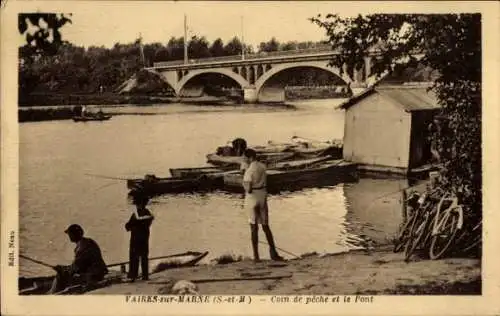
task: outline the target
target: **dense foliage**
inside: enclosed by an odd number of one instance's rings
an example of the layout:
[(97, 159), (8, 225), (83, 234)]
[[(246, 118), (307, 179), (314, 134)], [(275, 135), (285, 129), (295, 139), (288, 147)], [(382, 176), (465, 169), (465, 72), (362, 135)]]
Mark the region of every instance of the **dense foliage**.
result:
[(442, 110), (437, 130), (434, 135), (441, 161), (445, 165), (442, 171), (443, 187), (447, 190), (454, 192), (473, 216), (481, 216), (482, 197), (481, 188), (482, 183), (481, 152), (481, 14), (432, 14), (428, 15), (414, 14), (378, 14), (345, 18), (330, 14), (325, 17), (319, 16), (310, 20), (325, 29), (331, 46), (343, 52), (330, 61), (339, 67), (346, 63), (348, 74), (352, 75), (354, 69), (360, 69), (364, 64), (364, 56), (377, 51), (377, 57), (372, 66), (372, 71), (380, 75), (395, 68), (413, 65), (418, 62), (440, 72), (432, 88), (438, 97)]
[[(19, 83), (19, 88), (20, 97), (26, 96), (32, 93), (42, 94), (67, 93), (87, 93), (112, 92), (144, 66), (152, 66), (154, 62), (180, 60), (184, 59), (184, 38), (171, 37), (166, 44), (154, 43), (142, 45), (144, 60), (141, 54), (141, 43), (140, 38), (132, 43), (122, 44), (117, 43), (111, 48), (92, 46), (88, 48), (80, 47), (67, 42), (62, 42), (48, 53), (34, 55), (32, 49), (27, 45), (20, 48)], [(242, 42), (236, 37), (225, 43), (219, 38), (210, 44), (205, 37), (193, 36), (188, 42), (188, 53), (189, 59), (237, 55), (241, 54)], [(273, 38), (268, 43), (261, 43), (259, 51), (292, 50), (313, 47), (319, 43), (308, 42), (301, 43), (297, 42), (280, 43)], [(247, 54), (254, 53), (253, 48), (249, 46), (244, 49)]]
[(26, 43), (22, 48), (25, 56), (50, 55), (54, 55), (62, 41), (61, 35), (59, 29), (68, 23), (71, 23), (71, 14), (67, 15), (63, 14), (47, 13), (20, 13), (18, 16), (18, 29), (21, 35), (25, 35)]

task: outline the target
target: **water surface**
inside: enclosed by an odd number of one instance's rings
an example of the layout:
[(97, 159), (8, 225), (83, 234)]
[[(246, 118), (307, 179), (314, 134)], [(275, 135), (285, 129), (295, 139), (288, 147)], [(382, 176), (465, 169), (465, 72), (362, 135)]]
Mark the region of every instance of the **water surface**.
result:
[[(250, 106), (195, 106), (176, 104), (148, 106), (127, 106), (112, 109), (120, 114), (105, 122), (76, 123), (72, 121), (33, 122), (20, 124), (20, 253), (54, 264), (70, 263), (74, 247), (63, 232), (70, 223), (79, 223), (85, 228), (86, 235), (97, 240), (108, 263), (126, 260), (128, 253), (128, 234), (123, 227), (133, 209), (126, 197), (127, 191), (125, 181), (104, 178), (99, 176), (122, 178), (143, 177), (146, 173), (167, 177), (169, 168), (203, 166), (206, 154), (237, 137), (243, 137), (251, 144), (263, 144), (270, 140), (285, 142), (295, 135), (323, 141), (343, 137), (344, 113), (333, 109), (341, 100), (323, 100), (296, 103), (296, 109)], [(339, 252), (360, 247), (360, 241), (372, 240), (377, 243), (388, 243), (400, 220), (399, 192), (407, 183), (402, 180), (360, 179), (358, 183), (340, 184), (325, 188), (312, 188), (269, 196), (271, 226), (278, 247), (297, 255), (308, 252)], [(241, 195), (216, 192), (213, 193), (169, 195), (153, 198), (150, 207), (156, 217), (152, 227), (150, 251), (151, 256), (177, 253), (189, 250), (211, 251), (208, 259), (227, 253), (251, 256), (250, 233)], [(21, 274), (51, 273), (45, 268), (20, 260)], [(262, 257), (268, 257), (267, 248), (261, 244)], [(260, 240), (266, 241), (261, 231)]]

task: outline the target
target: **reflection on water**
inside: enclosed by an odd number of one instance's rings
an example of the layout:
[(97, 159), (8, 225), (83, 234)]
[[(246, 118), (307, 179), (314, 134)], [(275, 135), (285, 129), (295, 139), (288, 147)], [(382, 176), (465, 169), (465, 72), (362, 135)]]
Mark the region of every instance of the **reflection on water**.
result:
[[(251, 144), (262, 144), (270, 140), (282, 142), (289, 141), (292, 135), (321, 140), (343, 138), (343, 113), (332, 109), (339, 100), (297, 103), (297, 109), (261, 107), (209, 107), (174, 105), (145, 107), (122, 107), (115, 110), (125, 113), (147, 112), (154, 115), (116, 115), (108, 122), (76, 123), (69, 121), (26, 123), (20, 124), (20, 246), (23, 254), (54, 264), (71, 262), (73, 247), (63, 232), (67, 225), (74, 222), (80, 223), (86, 231), (86, 235), (97, 240), (108, 263), (126, 260), (128, 253), (128, 233), (123, 228), (132, 208), (126, 197), (127, 192), (125, 182), (91, 175), (110, 176), (119, 178), (142, 177), (147, 172), (166, 177), (169, 168), (199, 166), (205, 164), (205, 155), (236, 137), (243, 137)], [(269, 196), (270, 219), (277, 246), (291, 253), (299, 255), (308, 252), (341, 252), (364, 245), (367, 239), (381, 244), (387, 242), (395, 232), (400, 218), (399, 190), (406, 186), (403, 180), (385, 180), (361, 179), (356, 183), (346, 183), (324, 188), (312, 188)], [(188, 194), (161, 196), (153, 199), (150, 206), (156, 217), (152, 227), (150, 252), (151, 256), (178, 253), (188, 250), (209, 250), (211, 258), (227, 253), (251, 256), (250, 233), (247, 217), (242, 207), (243, 201), (240, 195), (217, 192), (205, 194)], [(47, 269), (21, 260), (21, 274), (50, 273)], [(261, 243), (262, 257), (267, 257), (267, 247)], [(260, 240), (266, 241), (261, 231)]]

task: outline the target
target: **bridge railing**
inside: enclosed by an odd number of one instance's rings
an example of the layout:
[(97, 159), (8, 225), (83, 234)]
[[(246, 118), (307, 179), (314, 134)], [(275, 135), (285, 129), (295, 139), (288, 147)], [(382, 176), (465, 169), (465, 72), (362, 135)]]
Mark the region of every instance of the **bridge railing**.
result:
[[(313, 54), (315, 53), (330, 52), (332, 47), (324, 45), (318, 47), (306, 49), (295, 50), (285, 51), (263, 52), (253, 54), (249, 54), (244, 56), (244, 60), (251, 60), (267, 58), (278, 57), (282, 57), (302, 55)], [(211, 57), (207, 58), (193, 59), (188, 60), (188, 64), (191, 65), (208, 63), (230, 61), (239, 61), (243, 60), (242, 55), (233, 55), (229, 56)], [(158, 67), (179, 66), (184, 64), (184, 60), (173, 60), (175, 61), (155, 62), (152, 67)]]

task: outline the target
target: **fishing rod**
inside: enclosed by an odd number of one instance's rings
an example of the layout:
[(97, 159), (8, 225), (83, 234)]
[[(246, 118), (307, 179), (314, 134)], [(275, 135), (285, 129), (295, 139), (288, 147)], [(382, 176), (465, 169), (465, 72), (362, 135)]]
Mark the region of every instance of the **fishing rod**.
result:
[(54, 266), (39, 260), (34, 259), (24, 255), (21, 254), (19, 255), (20, 257), (33, 262), (53, 269), (56, 267)]
[(106, 175), (90, 174), (86, 173), (83, 175), (90, 176), (100, 178), (115, 180), (132, 180), (128, 178), (117, 177), (105, 176)]

